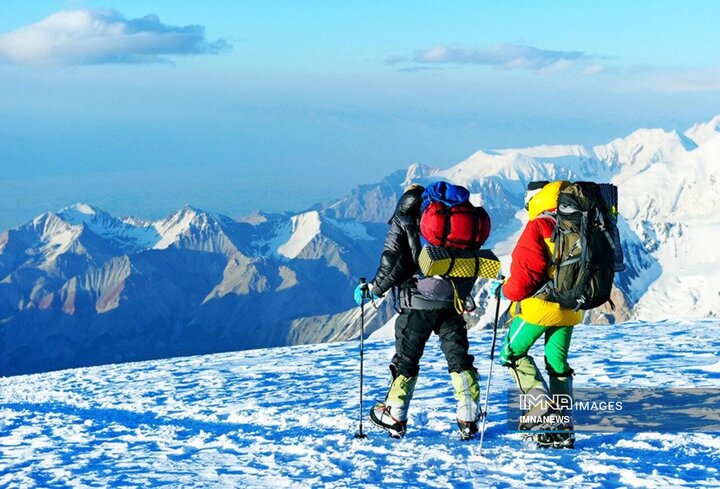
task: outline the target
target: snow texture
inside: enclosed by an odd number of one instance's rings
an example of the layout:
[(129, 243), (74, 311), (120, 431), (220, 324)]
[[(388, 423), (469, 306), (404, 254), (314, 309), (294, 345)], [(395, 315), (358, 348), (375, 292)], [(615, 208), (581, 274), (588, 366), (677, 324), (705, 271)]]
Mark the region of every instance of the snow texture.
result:
[[(172, 487), (590, 487), (704, 487), (719, 485), (720, 433), (579, 434), (576, 450), (545, 450), (528, 447), (506, 429), (505, 394), (512, 385), (509, 375), (499, 366), (494, 371), (488, 428), (482, 456), (477, 441), (460, 442), (453, 426), (454, 403), (445, 364), (435, 337), (427, 345), (406, 438), (391, 440), (381, 431), (365, 424), (369, 439), (355, 440), (358, 411), (358, 342), (352, 342), (259, 350), (71, 370), (0, 379), (0, 487), (144, 487), (164, 485)], [(646, 323), (630, 322), (615, 326), (581, 325), (575, 333), (570, 362), (577, 372), (576, 387), (609, 386), (719, 387), (720, 322), (714, 321)], [(386, 366), (394, 351), (391, 340), (366, 342), (366, 392), (364, 414), (384, 393), (389, 378)], [(470, 343), (484, 382), (490, 341), (489, 330), (470, 330)]]

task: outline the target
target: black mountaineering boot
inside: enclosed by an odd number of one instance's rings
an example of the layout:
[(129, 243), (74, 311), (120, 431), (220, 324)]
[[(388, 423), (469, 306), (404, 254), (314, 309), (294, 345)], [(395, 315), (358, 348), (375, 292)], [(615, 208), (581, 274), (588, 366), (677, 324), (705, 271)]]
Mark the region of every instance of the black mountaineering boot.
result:
[(533, 437), (537, 445), (542, 448), (549, 448), (554, 446), (554, 433), (544, 432), (539, 432)]
[(478, 426), (477, 422), (468, 422), (457, 419), (457, 423), (460, 431), (461, 440), (466, 441), (470, 440), (475, 438), (478, 431)]
[(370, 412), (370, 419), (372, 423), (388, 432), (391, 437), (396, 438), (402, 438), (406, 432), (407, 421), (398, 420), (391, 415), (392, 406), (386, 406), (382, 403), (378, 403)]
[(568, 431), (568, 432), (553, 433), (554, 438), (553, 443), (553, 448), (564, 449), (573, 449), (575, 441), (575, 436), (573, 432)]
[(535, 441), (539, 447), (545, 448), (568, 449), (573, 449), (574, 447), (575, 437), (573, 432), (568, 431), (566, 432), (541, 432), (534, 436)]

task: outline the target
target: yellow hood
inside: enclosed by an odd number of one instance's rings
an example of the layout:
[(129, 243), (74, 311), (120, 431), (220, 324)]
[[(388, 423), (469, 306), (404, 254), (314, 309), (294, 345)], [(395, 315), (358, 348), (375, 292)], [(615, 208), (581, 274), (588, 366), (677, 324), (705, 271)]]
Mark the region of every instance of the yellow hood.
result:
[(561, 190), (567, 186), (570, 183), (566, 181), (555, 181), (547, 184), (535, 195), (531, 199), (528, 204), (529, 205), (528, 209), (529, 219), (531, 220), (535, 218), (543, 212), (556, 208), (559, 194)]

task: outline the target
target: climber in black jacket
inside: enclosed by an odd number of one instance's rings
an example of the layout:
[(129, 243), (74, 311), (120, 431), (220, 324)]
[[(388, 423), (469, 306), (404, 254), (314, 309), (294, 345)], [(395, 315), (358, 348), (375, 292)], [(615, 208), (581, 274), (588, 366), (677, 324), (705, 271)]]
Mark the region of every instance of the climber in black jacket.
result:
[(376, 295), (380, 296), (394, 286), (407, 282), (418, 271), (417, 262), (421, 249), (420, 240), (419, 219), (424, 187), (412, 184), (400, 198), (392, 217), (388, 222), (390, 229), (386, 237), (379, 267), (371, 284), (372, 290)]
[[(400, 198), (392, 217), (377, 272), (368, 286), (373, 295), (380, 297), (394, 287), (399, 288), (399, 303), (401, 310), (395, 322), (396, 351), (391, 363), (392, 382), (384, 402), (375, 406), (369, 415), (373, 423), (385, 429), (394, 437), (401, 437), (405, 434), (408, 416), (408, 409), (414, 390), (419, 370), (419, 362), (428, 339), (433, 332), (439, 336), (442, 350), (446, 357), (456, 399), (458, 403), (456, 415), (462, 438), (467, 439), (473, 437), (477, 431), (477, 423), (480, 413), (478, 376), (473, 364), (474, 357), (468, 353), (468, 342), (466, 324), (462, 315), (455, 311), (453, 287), (448, 280), (435, 277), (421, 277), (417, 262), (421, 250), (420, 229), (420, 219), (424, 187), (412, 184)], [(463, 298), (470, 292), (474, 280), (465, 280), (455, 285)]]

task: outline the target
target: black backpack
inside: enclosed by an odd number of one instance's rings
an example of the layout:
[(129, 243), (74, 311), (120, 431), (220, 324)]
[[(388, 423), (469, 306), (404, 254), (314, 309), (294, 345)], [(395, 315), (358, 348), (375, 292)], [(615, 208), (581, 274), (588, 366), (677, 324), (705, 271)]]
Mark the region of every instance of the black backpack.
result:
[(624, 269), (623, 258), (616, 221), (617, 205), (617, 188), (610, 184), (598, 184), (590, 182), (578, 182), (569, 184), (560, 191), (557, 209), (555, 213), (556, 225), (552, 238), (554, 245), (552, 260), (556, 274), (535, 295), (545, 300), (558, 303), (563, 307), (577, 310), (585, 310), (597, 307), (609, 301), (615, 272)]

